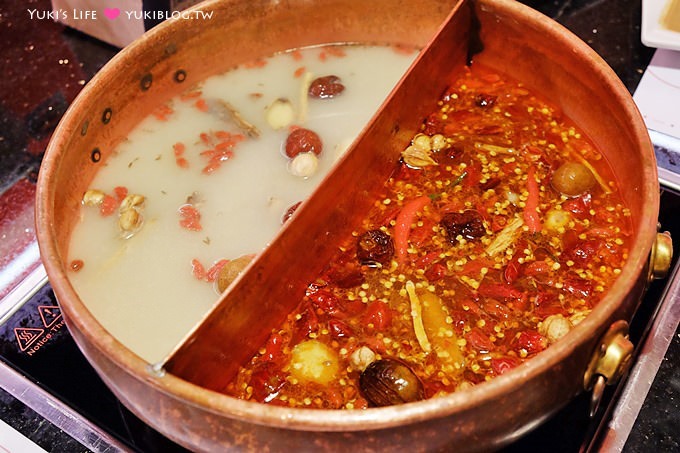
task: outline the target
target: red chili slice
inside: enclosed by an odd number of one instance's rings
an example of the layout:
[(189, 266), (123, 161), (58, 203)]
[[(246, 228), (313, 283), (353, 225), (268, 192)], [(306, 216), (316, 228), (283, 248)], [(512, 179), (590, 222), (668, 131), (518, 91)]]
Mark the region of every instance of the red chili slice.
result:
[(336, 319), (331, 319), (328, 324), (328, 329), (331, 337), (335, 339), (348, 338), (352, 336), (353, 332), (350, 326), (344, 322)]
[(487, 353), (493, 349), (493, 344), (490, 340), (488, 336), (483, 333), (480, 328), (474, 328), (464, 336), (466, 340), (474, 350), (483, 353)]
[(376, 301), (369, 304), (363, 316), (364, 324), (367, 325), (372, 324), (375, 330), (381, 331), (387, 328), (392, 323), (392, 312), (388, 304), (383, 301)]
[(276, 367), (267, 361), (266, 363), (254, 370), (249, 382), (249, 386), (253, 389), (253, 399), (262, 403), (267, 403), (274, 400), (285, 383), (285, 379), (276, 371)]
[(501, 375), (517, 366), (521, 363), (517, 358), (511, 357), (502, 357), (498, 358), (491, 358), (491, 367), (496, 375)]
[(483, 283), (478, 290), (479, 294), (485, 297), (495, 298), (499, 298), (506, 299), (504, 298), (519, 299), (522, 297), (523, 293), (522, 291), (513, 287), (509, 285), (503, 284)]
[(423, 196), (414, 199), (405, 204), (397, 216), (394, 232), (394, 243), (396, 251), (396, 257), (399, 264), (403, 264), (406, 260), (408, 253), (408, 243), (412, 225), (418, 212), (419, 212), (432, 202), (428, 196)]
[(339, 310), (339, 299), (334, 295), (328, 291), (324, 290), (320, 290), (308, 295), (309, 299), (315, 307), (330, 315), (336, 314)]
[(528, 330), (521, 332), (517, 340), (518, 345), (520, 349), (524, 349), (530, 354), (534, 354), (540, 352), (545, 349), (548, 345), (547, 339), (538, 332), (534, 330)]
[(441, 279), (446, 276), (447, 270), (446, 266), (439, 263), (434, 263), (430, 268), (425, 271), (425, 277), (431, 282), (437, 281)]
[(283, 341), (284, 343), (283, 337), (277, 333), (272, 333), (266, 343), (265, 348), (265, 352), (262, 357), (265, 360), (270, 361), (274, 361), (279, 359), (282, 355)]
[(304, 339), (308, 338), (309, 334), (318, 330), (318, 317), (312, 308), (308, 304), (305, 309), (300, 312), (300, 317), (295, 321), (293, 333), (291, 342), (295, 345)]

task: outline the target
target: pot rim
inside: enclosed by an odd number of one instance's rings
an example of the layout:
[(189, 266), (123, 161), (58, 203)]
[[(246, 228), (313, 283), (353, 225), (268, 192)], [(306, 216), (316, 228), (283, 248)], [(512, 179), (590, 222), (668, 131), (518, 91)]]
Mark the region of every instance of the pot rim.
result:
[[(52, 220), (57, 186), (52, 176), (58, 172), (71, 135), (79, 129), (80, 115), (93, 95), (104, 94), (103, 87), (130, 60), (144, 53), (152, 39), (170, 35), (180, 26), (180, 20), (169, 19), (115, 55), (83, 89), (69, 108), (56, 129), (45, 153), (38, 179), (36, 197), (36, 231), (44, 266), (59, 298), (68, 326), (73, 325), (114, 364), (132, 377), (184, 403), (233, 419), (244, 418), (252, 423), (302, 431), (361, 431), (386, 428), (446, 416), (501, 397), (566, 358), (575, 346), (587, 340), (612, 317), (621, 300), (634, 286), (640, 271), (645, 269), (656, 230), (659, 199), (656, 166), (643, 169), (647, 174), (640, 195), (654, 201), (644, 205), (635, 247), (631, 248), (628, 260), (617, 280), (607, 294), (584, 320), (572, 329), (565, 338), (516, 368), (490, 381), (450, 395), (402, 405), (353, 411), (337, 410), (284, 408), (245, 401), (203, 388), (172, 375), (154, 373), (152, 365), (140, 358), (111, 335), (88, 310), (69, 281), (56, 239), (56, 234)], [(540, 27), (552, 40), (568, 44), (574, 52), (579, 52), (595, 77), (605, 79), (614, 90), (613, 94), (627, 108), (635, 136), (653, 156), (653, 149), (642, 119), (630, 95), (617, 76), (598, 54), (564, 27), (529, 7), (511, 0), (482, 0), (477, 2), (482, 8), (489, 7), (502, 13), (520, 15)], [(222, 9), (230, 0), (210, 0), (192, 7), (192, 11)], [(106, 375), (93, 363), (104, 380)]]

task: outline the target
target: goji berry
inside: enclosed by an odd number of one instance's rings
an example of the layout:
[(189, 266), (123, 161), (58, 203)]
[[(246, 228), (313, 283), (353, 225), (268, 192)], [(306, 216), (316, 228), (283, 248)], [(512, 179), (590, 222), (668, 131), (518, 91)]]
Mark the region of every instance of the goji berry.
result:
[(191, 263), (192, 265), (192, 272), (195, 278), (199, 280), (204, 280), (206, 276), (206, 272), (204, 267), (200, 262), (200, 261), (196, 259), (192, 259)]
[(203, 112), (208, 112), (209, 108), (207, 103), (205, 99), (201, 98), (197, 100), (194, 105), (197, 109)]
[(113, 197), (109, 195), (105, 195), (100, 206), (100, 214), (105, 217), (109, 216), (115, 213), (120, 203)]
[(306, 71), (306, 69), (303, 65), (302, 67), (298, 67), (294, 72), (294, 77), (296, 78), (300, 78)]
[(185, 204), (179, 208), (180, 220), (180, 226), (186, 229), (193, 231), (201, 231), (202, 227), (200, 223), (200, 213), (193, 205)]
[(175, 157), (176, 156), (181, 156), (184, 152), (186, 148), (184, 144), (180, 142), (173, 144), (173, 149)]
[(176, 164), (181, 168), (187, 168), (189, 167), (189, 163), (185, 158), (181, 157), (177, 157), (176, 160)]
[(118, 186), (114, 188), (114, 192), (118, 203), (122, 202), (125, 197), (126, 197), (128, 193), (128, 189), (126, 187)]
[(206, 276), (207, 281), (211, 282), (215, 281), (215, 280), (220, 272), (220, 270), (230, 261), (225, 259), (221, 259), (208, 269)]

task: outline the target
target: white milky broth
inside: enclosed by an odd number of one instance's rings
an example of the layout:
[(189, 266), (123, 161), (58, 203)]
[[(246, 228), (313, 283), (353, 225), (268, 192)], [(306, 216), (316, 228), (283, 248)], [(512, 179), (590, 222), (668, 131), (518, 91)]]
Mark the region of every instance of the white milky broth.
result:
[[(316, 47), (266, 58), (264, 65), (249, 65), (207, 79), (198, 87), (200, 98), (185, 96), (172, 99), (164, 119), (151, 114), (134, 129), (97, 174), (90, 187), (112, 195), (115, 187), (125, 187), (131, 193), (145, 196), (142, 228), (127, 239), (122, 238), (117, 223), (118, 215), (102, 216), (97, 207), (83, 206), (70, 243), (69, 260), (82, 260), (83, 267), (69, 275), (84, 304), (111, 334), (140, 357), (152, 363), (160, 362), (208, 311), (218, 298), (214, 284), (197, 279), (192, 272), (192, 260), (197, 260), (207, 269), (220, 259), (232, 259), (261, 251), (275, 237), (286, 209), (309, 195), (370, 118), (416, 55), (381, 46), (341, 46), (341, 52)], [(267, 107), (280, 98), (290, 99), (296, 116), (292, 124), (316, 131), (324, 143), (317, 171), (310, 177), (293, 176), (288, 168), (290, 159), (281, 151), (290, 129), (274, 130), (265, 119)], [(259, 137), (247, 138), (233, 146), (232, 155), (210, 174), (202, 173), (209, 160), (201, 153), (211, 148), (201, 141), (200, 133), (206, 133), (215, 141), (216, 131), (244, 134), (216, 100), (226, 101), (247, 121), (259, 129)], [(346, 89), (333, 99), (302, 99), (305, 75), (300, 72), (309, 72), (312, 78), (330, 75), (338, 76)], [(192, 201), (200, 213), (200, 232), (181, 227), (179, 209), (193, 193)], [(185, 149), (178, 156), (173, 146), (179, 142)], [(184, 167), (178, 165), (177, 157), (187, 159)], [(207, 100), (208, 111), (196, 102)], [(304, 102), (308, 102), (303, 118)]]

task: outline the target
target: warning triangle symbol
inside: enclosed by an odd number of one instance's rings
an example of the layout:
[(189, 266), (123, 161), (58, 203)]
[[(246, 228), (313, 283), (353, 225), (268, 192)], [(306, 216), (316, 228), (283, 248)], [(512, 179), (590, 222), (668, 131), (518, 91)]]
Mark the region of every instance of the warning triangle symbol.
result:
[(21, 351), (24, 351), (30, 347), (39, 337), (43, 335), (45, 329), (37, 328), (15, 328), (14, 331)]
[(38, 310), (44, 326), (47, 328), (51, 327), (62, 315), (59, 306), (38, 306)]

